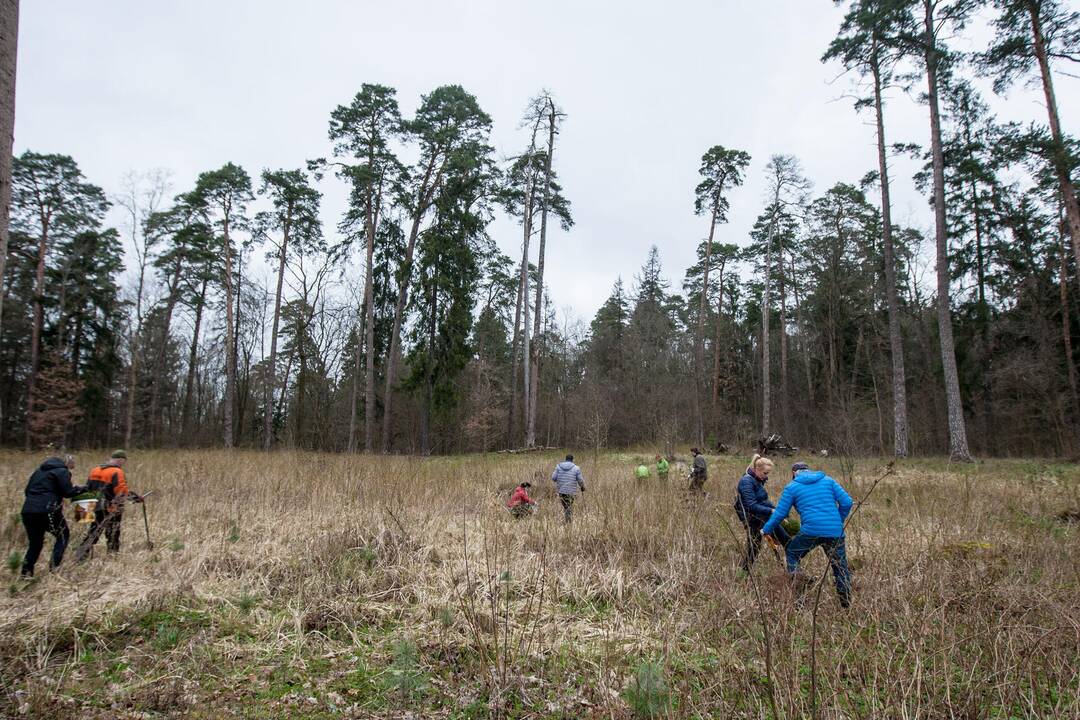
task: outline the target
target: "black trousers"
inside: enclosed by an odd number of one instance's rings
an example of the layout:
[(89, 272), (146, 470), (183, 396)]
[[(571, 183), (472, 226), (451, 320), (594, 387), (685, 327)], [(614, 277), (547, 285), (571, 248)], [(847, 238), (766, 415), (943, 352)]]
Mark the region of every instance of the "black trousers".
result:
[(566, 523), (570, 523), (572, 520), (572, 507), (575, 499), (575, 495), (565, 494), (560, 494), (559, 496), (562, 507), (564, 511), (564, 519)]
[(61, 510), (57, 509), (50, 513), (22, 513), (22, 519), (27, 535), (28, 545), (21, 572), (25, 576), (33, 576), (34, 568), (43, 548), (46, 533), (51, 533), (55, 538), (50, 564), (50, 568), (54, 568), (61, 564), (70, 536), (70, 532)]
[[(741, 567), (744, 571), (749, 572), (761, 547), (763, 537), (760, 532), (764, 525), (764, 520), (757, 517), (751, 517), (743, 520), (744, 528), (747, 535), (747, 544)], [(781, 525), (777, 525), (772, 535), (782, 546), (786, 548), (791, 537)]]
[(106, 536), (108, 552), (118, 552), (120, 548), (120, 536), (122, 516), (122, 510), (107, 512), (99, 508), (95, 513), (95, 519), (76, 553), (76, 560), (83, 560), (89, 551), (98, 541), (102, 533)]

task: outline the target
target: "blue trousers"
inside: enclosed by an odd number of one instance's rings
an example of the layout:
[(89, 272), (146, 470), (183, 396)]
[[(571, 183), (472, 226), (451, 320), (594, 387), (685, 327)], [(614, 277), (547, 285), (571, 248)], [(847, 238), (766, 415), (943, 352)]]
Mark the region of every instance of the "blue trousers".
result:
[(796, 572), (802, 559), (816, 547), (822, 547), (828, 559), (841, 605), (845, 607), (849, 604), (851, 588), (849, 567), (846, 556), (845, 538), (816, 537), (800, 532), (786, 545), (787, 570), (792, 573)]

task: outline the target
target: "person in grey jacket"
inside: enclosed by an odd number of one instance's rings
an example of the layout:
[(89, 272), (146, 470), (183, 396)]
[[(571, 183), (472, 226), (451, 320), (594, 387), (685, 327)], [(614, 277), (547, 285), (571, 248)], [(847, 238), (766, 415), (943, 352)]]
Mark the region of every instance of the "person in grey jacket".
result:
[(555, 484), (564, 512), (565, 523), (570, 523), (572, 519), (572, 506), (577, 494), (586, 490), (581, 470), (573, 461), (573, 454), (568, 454), (565, 460), (556, 466), (551, 478)]

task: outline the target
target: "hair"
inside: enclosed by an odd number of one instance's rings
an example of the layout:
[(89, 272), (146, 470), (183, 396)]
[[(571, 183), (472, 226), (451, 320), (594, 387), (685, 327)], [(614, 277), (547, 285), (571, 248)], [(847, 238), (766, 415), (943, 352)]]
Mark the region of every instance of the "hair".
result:
[(571, 454), (567, 454), (565, 459), (567, 460), (565, 461), (573, 462), (574, 458), (575, 457)]
[(691, 451), (692, 454), (700, 454), (700, 452), (698, 448), (696, 447), (692, 447), (690, 451)]
[(771, 470), (776, 464), (768, 457), (755, 453), (751, 461), (751, 466), (755, 471), (760, 469), (766, 465)]

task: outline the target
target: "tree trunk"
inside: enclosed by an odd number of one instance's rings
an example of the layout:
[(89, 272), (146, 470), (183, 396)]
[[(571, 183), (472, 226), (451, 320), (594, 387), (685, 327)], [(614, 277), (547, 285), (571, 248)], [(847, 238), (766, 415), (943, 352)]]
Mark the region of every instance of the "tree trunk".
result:
[[(788, 347), (786, 292), (786, 286), (783, 272), (779, 277), (779, 291), (780, 309), (779, 324), (780, 366), (781, 414), (781, 434), (789, 434), (791, 430), (789, 411)], [(779, 257), (778, 266), (783, 267), (783, 258)]]
[(709, 279), (711, 267), (711, 257), (717, 220), (717, 213), (715, 209), (710, 213), (710, 228), (707, 243), (703, 269), (703, 279), (701, 293), (699, 300), (698, 318), (695, 347), (695, 366), (694, 370), (695, 392), (695, 400), (694, 404), (697, 428), (697, 445), (704, 445), (704, 420), (700, 397), (703, 392), (701, 375), (704, 369), (704, 336), (705, 318), (708, 306), (707, 298), (709, 289)]
[(31, 332), (30, 351), (30, 364), (31, 368), (27, 386), (27, 402), (26, 411), (27, 415), (25, 443), (26, 449), (30, 449), (32, 441), (31, 430), (31, 421), (34, 411), (37, 378), (40, 367), (40, 348), (43, 325), (43, 302), (45, 270), (48, 242), (49, 218), (42, 213), (42, 233), (39, 239), (35, 279), (33, 305), (33, 320)]
[(363, 334), (365, 330), (364, 326), (366, 310), (366, 304), (363, 300), (359, 309), (353, 358), (352, 379), (352, 389), (350, 395), (350, 415), (347, 445), (346, 452), (355, 453), (357, 449), (357, 428), (359, 393), (361, 378), (361, 363), (364, 347)]
[[(718, 410), (721, 368), (721, 335), (723, 314), (722, 313), (724, 288), (724, 277), (726, 265), (726, 258), (721, 261), (719, 272), (719, 289), (717, 307), (717, 315), (714, 332), (714, 348), (713, 357), (711, 417), (713, 423), (716, 423), (718, 416)], [(719, 436), (719, 428), (716, 429)]]
[(508, 450), (515, 447), (517, 432), (518, 373), (519, 372), (518, 355), (520, 344), (522, 298), (522, 286), (519, 278), (517, 289), (511, 355), (511, 378), (510, 387), (509, 410), (507, 421), (507, 429), (506, 446)]
[[(533, 339), (540, 336), (543, 303), (544, 261), (545, 257), (547, 224), (551, 185), (554, 145), (556, 132), (557, 114), (553, 100), (548, 97), (549, 109), (549, 127), (548, 146), (545, 167), (545, 173), (538, 254), (538, 274), (535, 295)], [(526, 447), (533, 447), (535, 443), (539, 390), (539, 344), (534, 344), (529, 393), (531, 399), (526, 432)]]
[[(0, 283), (6, 275), (6, 264), (9, 236), (14, 123), (15, 119), (15, 101), (19, 8), (19, 0), (0, 0)], [(4, 293), (0, 293), (0, 323), (2, 323)]]
[(196, 302), (194, 326), (190, 348), (181, 419), (181, 427), (179, 435), (183, 437), (184, 433), (190, 429), (192, 396), (196, 372), (201, 325), (207, 290), (208, 282), (204, 277), (202, 282), (199, 296)]
[(223, 400), (223, 443), (225, 448), (232, 448), (234, 444), (233, 429), (233, 419), (236, 372), (234, 357), (235, 342), (233, 296), (233, 259), (229, 227), (229, 216), (227, 210), (223, 222), (223, 262), (224, 268), (223, 279), (226, 316), (226, 335), (224, 353), (225, 373), (226, 377), (225, 396)]
[[(366, 454), (374, 451), (374, 437), (377, 400), (375, 382), (374, 313), (373, 286), (373, 255), (379, 212), (377, 207), (369, 211), (365, 267), (366, 273), (364, 296), (365, 312), (365, 340), (364, 345), (366, 349), (365, 376), (365, 403), (364, 448)], [(381, 191), (377, 196), (381, 204)]]
[[(1062, 334), (1067, 375), (1071, 392), (1072, 408), (1077, 417), (1080, 417), (1080, 391), (1078, 385), (1071, 333), (1071, 327), (1067, 285), (1067, 249), (1064, 233), (1062, 233), (1061, 241), (1061, 256), (1059, 260), (1059, 287), (1060, 309), (1062, 317)], [(1061, 228), (1064, 232), (1064, 222)]]
[(155, 446), (157, 441), (159, 426), (158, 411), (161, 385), (164, 373), (164, 364), (170, 333), (172, 316), (179, 298), (179, 292), (181, 264), (179, 258), (175, 263), (169, 289), (169, 293), (163, 318), (163, 327), (161, 337), (157, 349), (154, 372), (151, 381), (151, 392), (149, 416), (150, 420), (150, 446)]
[(1073, 251), (1080, 268), (1080, 206), (1077, 199), (1074, 186), (1069, 177), (1069, 164), (1062, 132), (1054, 88), (1039, 13), (1039, 4), (1031, 1), (1026, 3), (1031, 20), (1034, 50), (1039, 66), (1046, 103), (1050, 128), (1054, 144), (1054, 166), (1058, 179), (1061, 197), (1064, 204)]
[(883, 226), (882, 233), (888, 317), (890, 350), (892, 369), (893, 427), (894, 456), (901, 458), (908, 457), (908, 431), (906, 389), (906, 376), (897, 284), (895, 252), (892, 234), (890, 184), (883, 115), (882, 90), (876, 43), (872, 55), (871, 69), (873, 74), (878, 157), (881, 192), (882, 222)]
[(283, 226), (282, 242), (279, 251), (279, 262), (275, 296), (274, 310), (271, 331), (271, 342), (264, 394), (263, 441), (264, 450), (270, 450), (273, 443), (273, 408), (277, 386), (276, 369), (277, 344), (279, 327), (284, 274), (286, 266), (290, 229), (292, 208), (290, 203)]
[(385, 365), (384, 410), (382, 433), (382, 453), (389, 453), (392, 424), (392, 409), (393, 387), (395, 382), (396, 362), (400, 347), (400, 336), (411, 278), (412, 262), (421, 222), (431, 202), (433, 194), (441, 182), (442, 170), (441, 166), (432, 181), (436, 159), (441, 150), (437, 147), (432, 153), (417, 193), (417, 203), (407, 244), (405, 257), (402, 266), (401, 280), (395, 311), (390, 344)]
[(924, 0), (925, 18), (926, 67), (930, 116), (934, 195), (937, 290), (937, 313), (947, 406), (950, 444), (950, 458), (968, 463), (972, 461), (966, 434), (966, 425), (957, 369), (950, 305), (950, 278), (948, 256), (948, 232), (946, 215), (944, 165), (938, 92), (938, 56), (932, 0)]
[(770, 224), (767, 239), (765, 276), (762, 309), (762, 396), (763, 400), (762, 413), (762, 437), (768, 437), (771, 427), (771, 378), (769, 310), (771, 282), (772, 252), (778, 208), (778, 188), (777, 197), (773, 206), (774, 210)]

